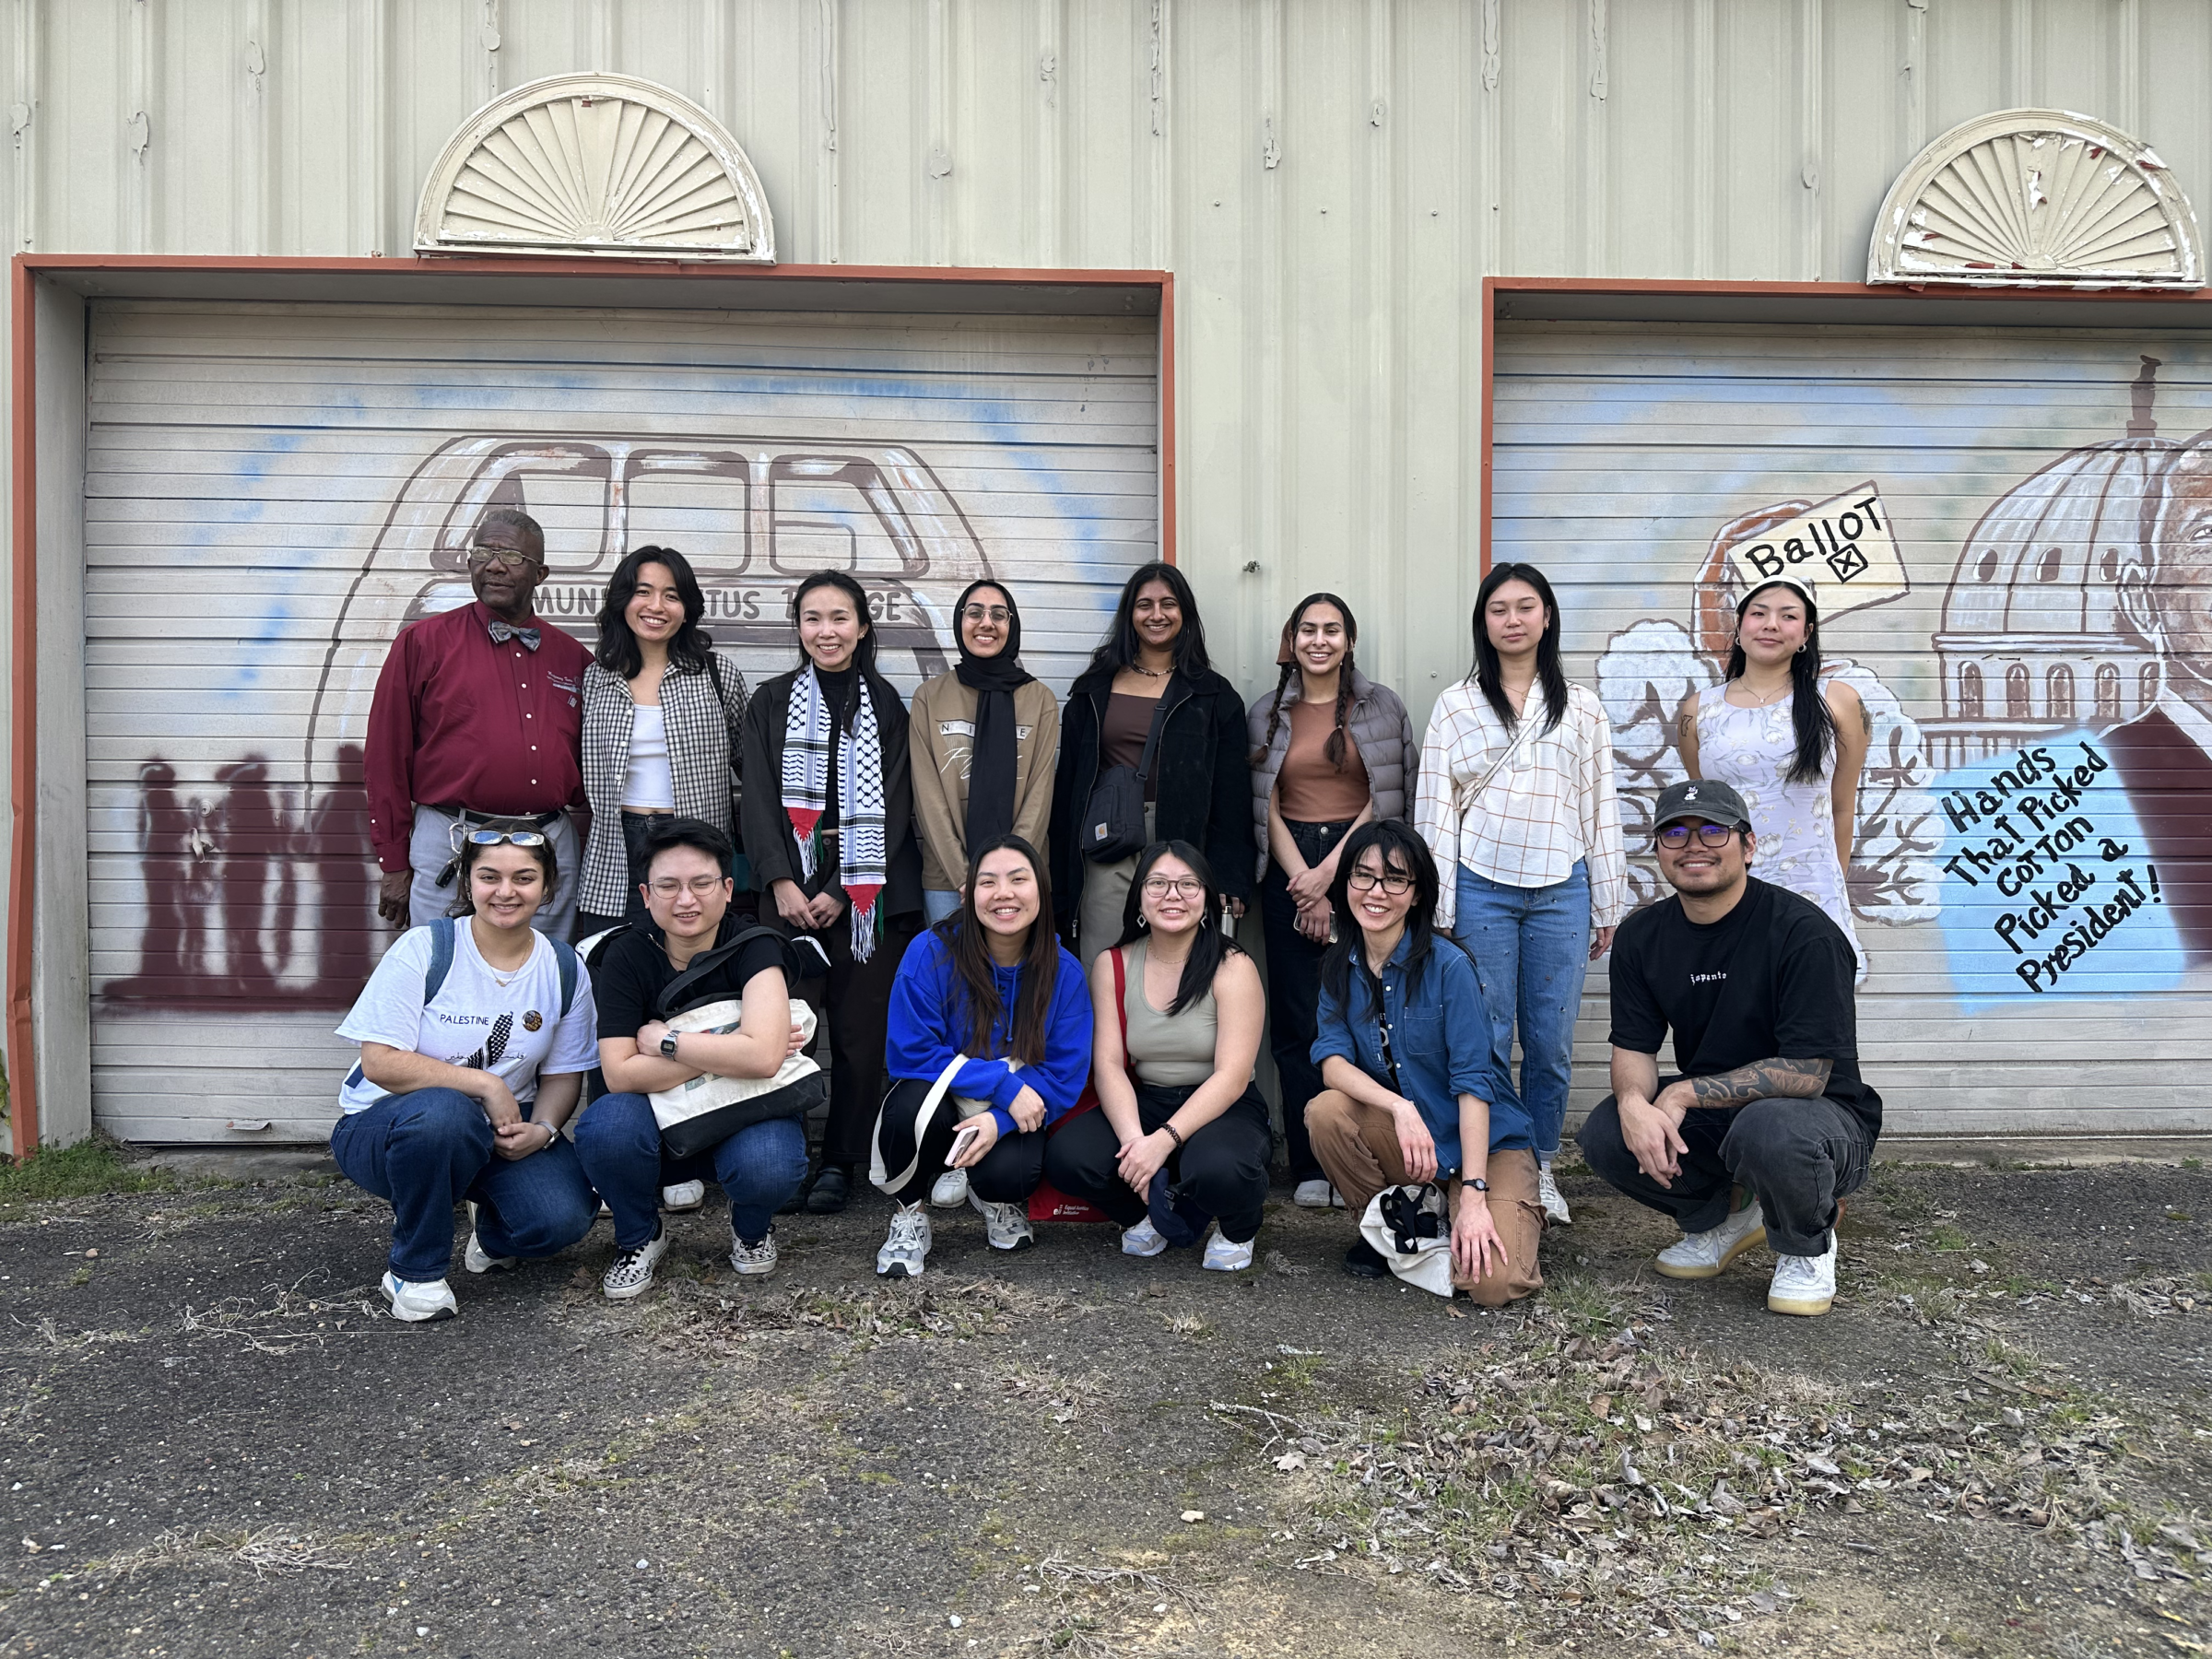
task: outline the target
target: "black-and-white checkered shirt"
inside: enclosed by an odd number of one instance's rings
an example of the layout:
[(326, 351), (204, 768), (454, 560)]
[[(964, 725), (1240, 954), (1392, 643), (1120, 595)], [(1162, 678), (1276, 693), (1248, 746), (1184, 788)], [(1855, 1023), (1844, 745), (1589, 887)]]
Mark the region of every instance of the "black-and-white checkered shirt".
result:
[[(737, 755), (732, 736), (742, 725), (748, 694), (739, 669), (719, 654), (716, 667), (722, 692), (718, 697), (713, 677), (704, 668), (687, 669), (672, 662), (661, 683), (660, 693), (677, 815), (701, 819), (735, 836), (731, 795), (737, 783)], [(626, 908), (629, 882), (626, 846), (619, 816), (628, 770), (635, 709), (628, 683), (594, 663), (583, 678), (582, 750), (584, 790), (594, 816), (578, 901), (580, 911), (594, 915), (620, 916)]]

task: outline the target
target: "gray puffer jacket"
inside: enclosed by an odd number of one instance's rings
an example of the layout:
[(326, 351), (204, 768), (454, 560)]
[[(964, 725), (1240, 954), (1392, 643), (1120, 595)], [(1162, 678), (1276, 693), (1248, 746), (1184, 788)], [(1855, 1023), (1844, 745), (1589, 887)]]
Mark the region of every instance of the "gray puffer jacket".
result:
[[(1352, 703), (1346, 724), (1367, 774), (1377, 818), (1409, 819), (1415, 794), (1420, 746), (1403, 701), (1393, 689), (1373, 682), (1355, 667), (1351, 671)], [(1258, 854), (1258, 876), (1264, 877), (1269, 855), (1267, 830), (1268, 806), (1290, 740), (1289, 702), (1297, 700), (1298, 679), (1296, 675), (1283, 688), (1285, 712), (1269, 745), (1266, 733), (1277, 698), (1266, 694), (1253, 700), (1247, 716), (1253, 751), (1266, 747), (1265, 755), (1252, 768), (1252, 798)]]

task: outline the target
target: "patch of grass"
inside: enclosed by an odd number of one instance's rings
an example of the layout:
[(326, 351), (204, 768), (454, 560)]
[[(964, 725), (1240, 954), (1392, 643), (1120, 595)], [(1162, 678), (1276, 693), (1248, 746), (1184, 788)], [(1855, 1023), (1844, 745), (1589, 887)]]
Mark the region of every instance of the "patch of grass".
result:
[(2205, 1168), (2205, 1160), (2198, 1157), (2188, 1157), (2182, 1159), (2180, 1167), (2185, 1171), (2199, 1171)]
[(96, 1137), (68, 1147), (40, 1147), (24, 1159), (0, 1159), (0, 1214), (18, 1204), (124, 1193), (174, 1190), (179, 1185), (174, 1176), (153, 1166), (127, 1164), (112, 1143)]
[(1944, 1252), (1963, 1252), (1971, 1248), (1971, 1241), (1960, 1229), (1947, 1222), (1936, 1227), (1929, 1235), (1929, 1242), (1932, 1248)]

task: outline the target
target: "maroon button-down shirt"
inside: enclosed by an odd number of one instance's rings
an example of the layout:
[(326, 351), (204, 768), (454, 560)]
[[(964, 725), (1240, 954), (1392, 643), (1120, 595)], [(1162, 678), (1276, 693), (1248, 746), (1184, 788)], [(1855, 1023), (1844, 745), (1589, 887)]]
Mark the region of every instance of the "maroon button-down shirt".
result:
[(533, 619), (542, 637), (536, 653), (513, 640), (496, 645), (489, 635), (491, 614), (480, 601), (409, 625), (400, 632), (379, 676), (369, 724), (364, 767), (372, 847), (384, 872), (406, 871), (415, 804), (464, 807), (485, 814), (534, 816), (584, 804), (580, 754), (582, 679), (591, 656), (582, 645), (547, 621)]

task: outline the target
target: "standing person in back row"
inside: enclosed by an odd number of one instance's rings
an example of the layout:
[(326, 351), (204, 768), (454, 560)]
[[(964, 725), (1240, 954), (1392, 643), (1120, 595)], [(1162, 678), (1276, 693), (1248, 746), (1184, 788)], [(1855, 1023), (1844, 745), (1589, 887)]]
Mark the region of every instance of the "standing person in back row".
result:
[(1273, 695), (1254, 702), (1249, 713), (1253, 814), (1262, 886), (1260, 898), (1268, 963), (1267, 1003), (1289, 1172), (1298, 1206), (1323, 1209), (1338, 1200), (1312, 1148), (1304, 1111), (1323, 1085), (1310, 1053), (1317, 1031), (1321, 966), (1335, 924), (1329, 897), (1346, 838), (1354, 829), (1375, 818), (1406, 819), (1413, 798), (1418, 754), (1407, 712), (1395, 692), (1371, 680), (1354, 665), (1357, 622), (1344, 599), (1321, 592), (1300, 601), (1285, 623), (1279, 652), (1280, 676)]
[[(1588, 965), (1608, 947), (1626, 903), (1626, 862), (1617, 799), (1609, 724), (1597, 696), (1565, 678), (1559, 653), (1560, 617), (1551, 585), (1535, 566), (1514, 563), (1495, 566), (1478, 587), (1473, 621), (1475, 662), (1465, 679), (1445, 689), (1434, 708), (1422, 750), (1417, 822), (1443, 877), (1438, 923), (1460, 942), (1475, 963), (1490, 1019), (1500, 1105), (1525, 1107), (1532, 1125), (1541, 1201), (1548, 1220), (1566, 1225), (1572, 1218), (1553, 1177), (1570, 1089), (1572, 1041)], [(1518, 1088), (1510, 1065), (1516, 1028), (1523, 1054)]]
[(1125, 583), (1105, 638), (1073, 687), (1064, 714), (1048, 853), (1057, 924), (1064, 936), (1072, 933), (1084, 968), (1119, 937), (1131, 878), (1142, 850), (1157, 840), (1181, 840), (1199, 847), (1218, 877), (1230, 916), (1241, 918), (1253, 887), (1246, 831), (1250, 783), (1244, 704), (1233, 687), (1210, 664), (1194, 595), (1183, 575), (1171, 565), (1157, 561), (1138, 568)]
[(1836, 678), (1822, 682), (1818, 605), (1810, 588), (1789, 577), (1753, 587), (1742, 599), (1723, 683), (1685, 699), (1677, 712), (1677, 746), (1689, 777), (1726, 782), (1746, 800), (1759, 846), (1759, 878), (1806, 898), (1825, 911), (1851, 945), (1858, 982), (1867, 968), (1853, 923), (1848, 885), (1855, 828), (1857, 787), (1871, 742), (1871, 717), (1853, 688)]
[(403, 628), (380, 674), (370, 717), (364, 767), (372, 846), (382, 870), (378, 913), (397, 930), (422, 925), (454, 912), (461, 839), (477, 828), (545, 833), (559, 874), (532, 924), (565, 941), (574, 920), (581, 858), (566, 809), (585, 806), (580, 756), (582, 684), (591, 655), (579, 641), (535, 617), (532, 600), (547, 571), (539, 524), (522, 512), (494, 508), (478, 522), (465, 561), (476, 601)]
[(876, 641), (864, 589), (846, 572), (823, 571), (804, 578), (794, 598), (794, 618), (803, 655), (799, 668), (764, 682), (747, 704), (743, 732), (744, 840), (765, 923), (791, 935), (812, 935), (829, 959), (828, 978), (802, 993), (830, 1010), (830, 1100), (818, 1169), (805, 1201), (811, 1214), (838, 1213), (849, 1200), (853, 1166), (868, 1158), (870, 1131), (882, 1091), (890, 991), (903, 952), (922, 918), (921, 861), (912, 832), (908, 711), (894, 688), (875, 668)]
[[(1686, 1236), (1658, 1254), (1658, 1272), (1684, 1280), (1715, 1277), (1739, 1254), (1765, 1241), (1777, 1253), (1767, 1307), (1780, 1314), (1823, 1315), (1834, 1300), (1839, 1201), (1864, 1182), (1881, 1121), (1881, 1099), (1859, 1076), (1850, 942), (1818, 904), (1747, 874), (1758, 844), (1745, 801), (1726, 783), (1686, 781), (1662, 792), (1654, 814), (1656, 863), (1677, 895), (1633, 914), (1618, 930), (1611, 966), (1613, 1092), (1586, 1117), (1578, 1140), (1592, 1169), (1620, 1192), (1675, 1218)], [(1656, 1054), (1671, 1030), (1679, 1076), (1662, 1078)]]

